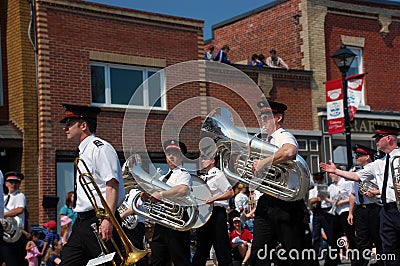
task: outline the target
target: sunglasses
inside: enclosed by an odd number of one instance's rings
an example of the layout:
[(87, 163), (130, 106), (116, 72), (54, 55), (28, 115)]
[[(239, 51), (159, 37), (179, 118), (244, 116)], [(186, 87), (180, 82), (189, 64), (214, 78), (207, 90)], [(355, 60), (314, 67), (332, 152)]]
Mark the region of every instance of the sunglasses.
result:
[(73, 126), (80, 121), (76, 120), (67, 120), (65, 124), (64, 125), (64, 129), (67, 130)]
[(387, 136), (389, 135), (383, 134), (377, 134), (375, 137), (375, 142), (379, 142), (382, 138)]
[(6, 182), (13, 183), (20, 183), (20, 181), (18, 180), (6, 180)]
[(355, 158), (359, 158), (365, 156), (367, 156), (367, 154), (358, 154), (358, 152), (355, 156)]

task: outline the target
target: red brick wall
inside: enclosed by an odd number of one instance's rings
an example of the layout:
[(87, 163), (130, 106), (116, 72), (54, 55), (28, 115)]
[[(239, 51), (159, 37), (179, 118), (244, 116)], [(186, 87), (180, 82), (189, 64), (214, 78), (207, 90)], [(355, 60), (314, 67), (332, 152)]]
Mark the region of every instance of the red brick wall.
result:
[(259, 54), (261, 53), (268, 57), (271, 49), (277, 50), (278, 55), (288, 64), (290, 68), (303, 69), (301, 63), (302, 55), (300, 49), (302, 43), (299, 33), (301, 29), (298, 19), (299, 12), (298, 7), (300, 0), (294, 0), (285, 2), (256, 14), (216, 29), (213, 32), (214, 38), (212, 42), (218, 50), (225, 44), (229, 45), (231, 49), (228, 58), (233, 62), (245, 60), (251, 61), (251, 55), (255, 53)]
[[(364, 72), (368, 72), (365, 85), (366, 91), (366, 104), (370, 106), (371, 110), (378, 111), (385, 110), (396, 111), (400, 111), (400, 106), (396, 104), (394, 98), (399, 94), (400, 82), (397, 63), (400, 59), (399, 47), (400, 47), (400, 22), (392, 22), (389, 28), (390, 32), (388, 36), (384, 38), (379, 34), (380, 26), (377, 20), (373, 19), (367, 19), (344, 16), (329, 13), (326, 17), (326, 21), (325, 25), (326, 29), (326, 54), (331, 55), (340, 48), (341, 42), (341, 35), (360, 37), (365, 38), (365, 44), (363, 50), (363, 62)], [(341, 74), (332, 59), (327, 59), (327, 79), (333, 79), (340, 78)]]
[[(56, 194), (56, 151), (73, 151), (76, 147), (71, 143), (67, 142), (59, 121), (63, 116), (63, 109), (61, 103), (84, 105), (91, 105), (90, 82), (90, 61), (89, 52), (93, 51), (123, 55), (161, 59), (165, 59), (167, 66), (180, 62), (199, 59), (199, 49), (203, 48), (199, 40), (202, 36), (202, 29), (194, 26), (182, 26), (178, 23), (165, 25), (160, 21), (158, 25), (142, 24), (127, 20), (123, 21), (108, 17), (101, 18), (87, 13), (41, 6), (39, 20), (43, 22), (39, 30), (40, 42), (48, 45), (40, 54), (48, 57), (47, 61), (40, 56), (41, 64), (50, 66), (38, 75), (44, 78), (39, 80), (39, 94), (51, 99), (40, 102), (40, 108), (45, 111), (49, 108), (49, 115), (41, 118), (40, 130), (44, 134), (51, 134), (41, 140), (40, 181), (40, 194)], [(125, 109), (113, 109), (102, 108), (103, 110), (98, 119), (97, 135), (113, 144), (118, 152), (122, 152), (122, 125)], [(161, 124), (168, 112), (159, 112), (150, 117), (149, 127), (146, 131), (146, 140), (150, 152), (162, 152), (159, 133)], [(167, 97), (168, 110), (187, 97), (193, 97), (199, 94), (199, 88), (198, 83), (190, 86), (184, 85), (172, 90)], [(191, 129), (194, 124), (199, 125), (201, 121), (197, 120), (186, 125), (182, 139), (189, 142), (189, 149), (195, 150), (194, 142), (196, 138), (192, 137)], [(42, 209), (40, 217), (41, 222), (56, 214), (52, 212), (47, 213)], [(45, 143), (45, 139), (51, 142)], [(46, 76), (49, 80), (45, 81)]]

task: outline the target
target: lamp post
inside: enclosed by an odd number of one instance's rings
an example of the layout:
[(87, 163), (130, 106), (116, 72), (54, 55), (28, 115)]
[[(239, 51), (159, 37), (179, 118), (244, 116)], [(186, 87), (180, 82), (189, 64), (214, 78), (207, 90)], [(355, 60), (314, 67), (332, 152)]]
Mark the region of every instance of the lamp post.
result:
[(335, 63), (341, 72), (342, 74), (343, 99), (344, 111), (345, 133), (346, 138), (347, 160), (347, 168), (349, 169), (352, 165), (353, 161), (352, 159), (351, 134), (351, 130), (349, 114), (348, 109), (347, 86), (347, 82), (346, 77), (348, 71), (353, 61), (356, 56), (351, 50), (347, 49), (345, 45), (342, 45), (340, 49), (335, 52), (332, 57)]

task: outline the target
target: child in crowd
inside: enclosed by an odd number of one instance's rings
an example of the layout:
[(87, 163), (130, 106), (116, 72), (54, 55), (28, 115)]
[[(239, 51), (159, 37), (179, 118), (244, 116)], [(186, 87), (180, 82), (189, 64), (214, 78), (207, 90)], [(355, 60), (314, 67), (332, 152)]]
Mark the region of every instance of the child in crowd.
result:
[(72, 219), (67, 216), (63, 216), (60, 218), (61, 224), (61, 232), (62, 242), (64, 246), (67, 242), (72, 230), (71, 229)]
[(49, 243), (51, 244), (55, 240), (59, 240), (61, 239), (60, 235), (56, 232), (57, 228), (57, 223), (53, 220), (51, 220), (43, 225), (46, 227), (47, 227), (48, 233), (47, 231), (46, 236), (44, 242), (43, 248), (41, 253), (42, 255), (43, 256), (47, 254), (47, 251), (49, 247)]
[(52, 243), (50, 248), (49, 248), (44, 260), (46, 264), (44, 265), (49, 266), (55, 266), (60, 264), (61, 262), (60, 256), (62, 247), (62, 241), (60, 240), (55, 239)]
[(26, 260), (27, 258), (29, 265), (30, 266), (38, 266), (39, 264), (39, 258), (41, 254), (36, 244), (37, 243), (39, 239), (39, 235), (38, 232), (34, 231), (31, 233), (32, 239), (33, 240), (28, 241), (26, 247), (27, 254), (25, 257)]

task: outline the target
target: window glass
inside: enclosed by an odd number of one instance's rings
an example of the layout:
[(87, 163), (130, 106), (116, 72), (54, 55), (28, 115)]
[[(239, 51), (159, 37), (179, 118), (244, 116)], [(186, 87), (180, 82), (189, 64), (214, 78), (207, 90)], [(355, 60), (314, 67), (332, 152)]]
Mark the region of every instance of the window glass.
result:
[[(120, 107), (124, 108), (128, 105), (133, 108), (143, 108), (147, 109), (152, 108), (165, 110), (165, 87), (163, 75), (158, 73), (158, 69), (134, 66), (130, 66), (100, 63), (92, 63), (91, 68), (91, 82), (92, 104), (99, 106), (105, 106)], [(131, 103), (130, 102), (132, 95), (135, 95)]]
[[(129, 104), (129, 102), (132, 96), (136, 91), (143, 81), (143, 76), (142, 71), (137, 70), (133, 70), (114, 68), (110, 68), (110, 73), (111, 95), (111, 104), (121, 104), (125, 105)], [(133, 104), (138, 105), (144, 105), (143, 100), (143, 90), (139, 90), (135, 96), (133, 100)]]
[(3, 92), (4, 94), (3, 89), (3, 79), (2, 75), (3, 77), (2, 66), (2, 55), (1, 51), (2, 47), (1, 42), (1, 27), (0, 29), (0, 106), (3, 106), (4, 105)]
[(93, 66), (92, 64), (91, 69), (91, 84), (92, 102), (95, 103), (105, 103), (105, 68), (101, 66)]

